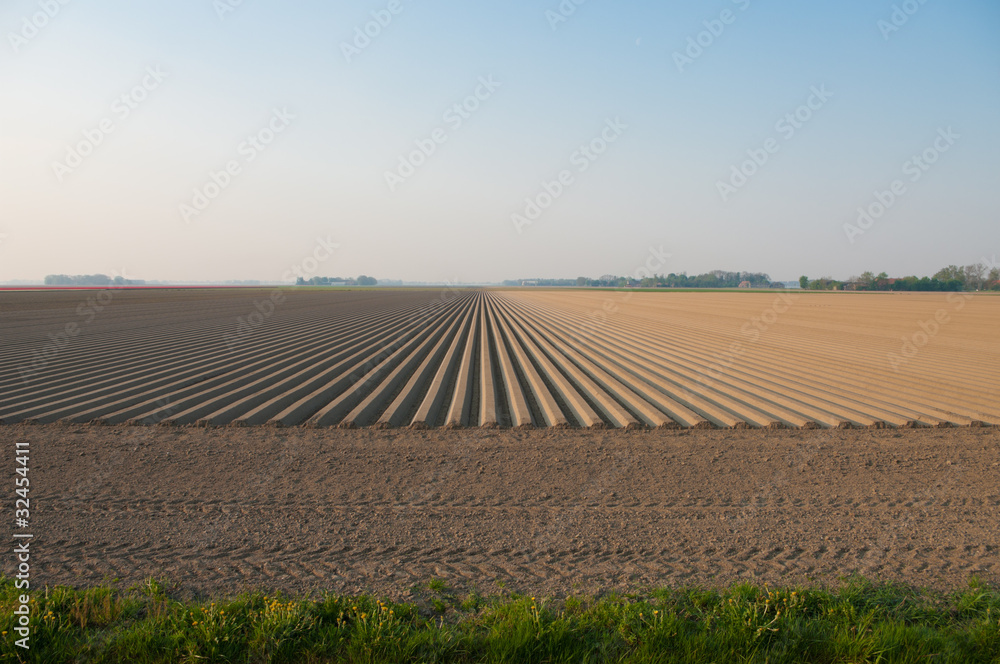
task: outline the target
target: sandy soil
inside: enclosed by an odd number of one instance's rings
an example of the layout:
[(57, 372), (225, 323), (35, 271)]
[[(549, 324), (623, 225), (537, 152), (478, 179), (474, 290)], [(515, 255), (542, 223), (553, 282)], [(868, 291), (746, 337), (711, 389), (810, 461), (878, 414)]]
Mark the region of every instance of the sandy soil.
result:
[[(228, 593), (255, 586), (288, 590), (372, 591), (395, 598), (408, 598), (415, 584), (442, 577), (454, 588), (555, 595), (670, 584), (717, 584), (739, 579), (787, 583), (814, 581), (833, 584), (850, 572), (935, 587), (955, 587), (974, 573), (990, 583), (1000, 582), (1000, 428), (891, 430), (526, 430), (496, 429), (370, 430), (52, 425), (0, 425), (0, 444), (5, 451), (2, 485), (10, 488), (3, 510), (13, 510), (14, 441), (30, 442), (34, 582), (86, 585), (113, 578), (129, 584), (150, 576), (173, 578), (187, 593)], [(13, 555), (2, 556), (2, 572), (14, 572)]]

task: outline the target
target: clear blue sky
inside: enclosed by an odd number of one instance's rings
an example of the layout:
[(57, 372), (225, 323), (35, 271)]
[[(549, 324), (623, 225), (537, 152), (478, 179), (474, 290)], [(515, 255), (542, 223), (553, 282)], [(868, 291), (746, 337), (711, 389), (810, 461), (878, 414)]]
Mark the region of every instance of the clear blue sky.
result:
[[(386, 279), (488, 281), (531, 276), (549, 277), (632, 273), (656, 247), (672, 254), (660, 271), (695, 273), (715, 269), (767, 271), (777, 280), (805, 275), (843, 278), (867, 270), (926, 275), (949, 263), (968, 264), (1000, 253), (1000, 3), (984, 0), (910, 0), (906, 21), (890, 32), (896, 0), (850, 0), (822, 3), (727, 0), (682, 3), (585, 1), (563, 22), (552, 21), (560, 2), (367, 1), (346, 3), (245, 1), (228, 11), (228, 0), (181, 0), (165, 3), (11, 0), (0, 5), (0, 280), (123, 270), (135, 279), (277, 279), (315, 251), (318, 237), (341, 245), (314, 273), (323, 276), (373, 275)], [(390, 4), (400, 12), (348, 61), (343, 46)], [(547, 209), (518, 233), (512, 215), (525, 215), (564, 170), (568, 183)], [(862, 233), (844, 231), (897, 180), (902, 192)], [(239, 169), (204, 210), (192, 215), (197, 196), (230, 161)], [(768, 159), (737, 188), (730, 178), (750, 150)], [(416, 140), (435, 148), (411, 174), (398, 161), (417, 148)], [(592, 160), (575, 153), (603, 133), (614, 140)], [(246, 140), (269, 126), (282, 129), (261, 151)], [(701, 32), (701, 53), (679, 68), (676, 59)], [(778, 121), (797, 110), (806, 119), (793, 133)], [(480, 97), (462, 117), (450, 109), (478, 90)], [(936, 161), (921, 168), (907, 161), (927, 150)], [(803, 111), (814, 87), (832, 94)], [(68, 152), (96, 138), (77, 162)]]

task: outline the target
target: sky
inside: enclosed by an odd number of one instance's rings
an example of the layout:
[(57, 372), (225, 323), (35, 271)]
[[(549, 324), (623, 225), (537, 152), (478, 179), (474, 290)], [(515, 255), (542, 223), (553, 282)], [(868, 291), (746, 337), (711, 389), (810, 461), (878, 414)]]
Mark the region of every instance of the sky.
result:
[(932, 274), (945, 265), (993, 261), (1000, 250), (1000, 4), (992, 0), (842, 0), (838, 2), (727, 0), (688, 2), (381, 0), (337, 3), (260, 0), (179, 0), (161, 4), (124, 0), (7, 0), (0, 9), (0, 280), (40, 279), (49, 274), (113, 274), (151, 281), (287, 280), (293, 274), (468, 283), (520, 278), (632, 275), (649, 266), (657, 272), (766, 271), (776, 280), (829, 276), (842, 279), (869, 270), (897, 276)]

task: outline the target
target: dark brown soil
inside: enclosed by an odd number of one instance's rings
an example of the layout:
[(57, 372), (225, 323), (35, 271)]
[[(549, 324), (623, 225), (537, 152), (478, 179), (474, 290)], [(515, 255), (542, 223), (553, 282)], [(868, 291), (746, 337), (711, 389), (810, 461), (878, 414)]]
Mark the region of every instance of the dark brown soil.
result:
[[(253, 587), (293, 590), (371, 591), (394, 598), (407, 598), (415, 585), (440, 577), (454, 588), (550, 595), (663, 585), (720, 584), (742, 579), (780, 583), (812, 582), (833, 584), (850, 572), (939, 588), (956, 587), (974, 573), (991, 584), (1000, 581), (1000, 430), (993, 428), (845, 430), (369, 430), (246, 428), (105, 427), (86, 425), (0, 426), (0, 444), (6, 452), (2, 484), (9, 488), (4, 508), (13, 510), (14, 441), (30, 442), (31, 515), (33, 584), (90, 585), (115, 578), (125, 585), (152, 576), (178, 581), (184, 592), (226, 594)], [(14, 556), (3, 556), (2, 572), (13, 574)]]

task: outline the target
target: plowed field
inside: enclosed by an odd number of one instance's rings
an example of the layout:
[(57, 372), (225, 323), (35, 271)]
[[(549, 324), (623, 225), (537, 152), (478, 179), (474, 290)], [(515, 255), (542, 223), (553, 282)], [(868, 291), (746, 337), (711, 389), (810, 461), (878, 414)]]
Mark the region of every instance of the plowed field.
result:
[[(628, 593), (649, 586), (729, 583), (739, 579), (778, 584), (833, 584), (849, 573), (950, 590), (962, 587), (973, 573), (989, 584), (1000, 583), (1000, 432), (999, 428), (803, 430), (442, 429), (228, 428), (53, 425), (0, 427), (0, 448), (12, 450), (17, 442), (31, 450), (32, 588), (55, 584), (90, 585), (117, 578), (125, 587), (153, 576), (202, 594), (232, 593), (251, 586), (290, 591), (372, 592), (404, 600), (412, 588), (439, 577), (457, 591), (490, 594), (506, 591), (545, 596), (620, 590)], [(0, 558), (0, 573), (17, 574), (15, 555)], [(0, 483), (14, 487), (14, 463), (0, 469)]]
[(1000, 424), (1000, 298), (959, 294), (689, 293), (586, 291), (80, 291), (0, 293), (0, 421), (77, 422), (229, 425), (427, 427), (744, 427), (813, 428)]

